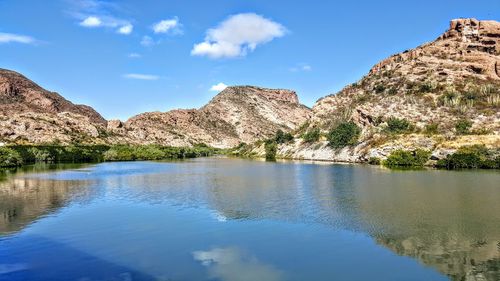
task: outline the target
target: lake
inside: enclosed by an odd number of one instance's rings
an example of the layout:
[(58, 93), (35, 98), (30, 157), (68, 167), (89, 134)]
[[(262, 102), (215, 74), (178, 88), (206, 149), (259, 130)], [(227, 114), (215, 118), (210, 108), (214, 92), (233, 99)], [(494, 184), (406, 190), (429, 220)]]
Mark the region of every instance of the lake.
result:
[(268, 162), (214, 157), (172, 162), (123, 162), (82, 165), (32, 166), (17, 172), (3, 173), (0, 179), (0, 280), (221, 280), (225, 281), (332, 280), (500, 280), (500, 171), (454, 171), (432, 170), (396, 171), (374, 166), (300, 162)]

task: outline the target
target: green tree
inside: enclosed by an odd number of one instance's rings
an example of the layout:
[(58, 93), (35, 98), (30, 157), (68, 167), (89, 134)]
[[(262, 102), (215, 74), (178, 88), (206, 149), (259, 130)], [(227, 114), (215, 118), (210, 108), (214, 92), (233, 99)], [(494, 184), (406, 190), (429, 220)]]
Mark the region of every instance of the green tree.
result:
[(265, 144), (265, 157), (267, 161), (275, 161), (276, 159), (277, 150), (277, 146), (276, 142), (272, 140), (268, 140)]
[(355, 122), (349, 121), (351, 122), (345, 122), (340, 124), (336, 127), (330, 131), (327, 137), (330, 146), (334, 148), (341, 148), (357, 144), (359, 137), (361, 133), (361, 128), (354, 123)]
[(23, 164), (22, 158), (18, 152), (12, 149), (4, 147), (0, 147), (0, 167), (15, 167), (19, 166)]

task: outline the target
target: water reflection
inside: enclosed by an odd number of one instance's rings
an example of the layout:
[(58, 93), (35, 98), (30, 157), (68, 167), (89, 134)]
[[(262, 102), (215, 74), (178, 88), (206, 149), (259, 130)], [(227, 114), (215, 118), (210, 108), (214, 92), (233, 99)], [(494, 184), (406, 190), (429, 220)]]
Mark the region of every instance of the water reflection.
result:
[(237, 248), (227, 247), (229, 248), (216, 248), (206, 251), (197, 251), (193, 252), (193, 258), (198, 261), (203, 265), (208, 268), (210, 278), (226, 281), (252, 281), (256, 280), (265, 281), (278, 281), (283, 280), (283, 274), (272, 266), (261, 263), (256, 257), (245, 255)]
[[(74, 180), (51, 180), (35, 177), (30, 177), (31, 169), (20, 172), (15, 176), (5, 176), (3, 181), (0, 181), (0, 235), (17, 231), (39, 218), (47, 215), (55, 211), (69, 203), (89, 199), (92, 191), (88, 187), (93, 183), (88, 181)], [(45, 170), (40, 166), (32, 167), (36, 171), (45, 171), (52, 170), (49, 165)], [(57, 170), (61, 169), (60, 165)]]
[[(212, 247), (203, 240), (209, 238), (219, 242), (245, 237), (252, 237), (252, 233), (240, 232), (239, 227), (248, 231), (248, 224), (262, 221), (306, 226), (312, 230), (315, 225), (367, 234), (378, 244), (399, 255), (411, 257), (455, 280), (500, 280), (500, 173), (493, 171), (393, 171), (365, 166), (337, 165), (316, 165), (301, 163), (271, 163), (232, 159), (213, 159), (210, 158), (168, 163), (137, 162), (133, 163), (106, 163), (67, 171), (9, 176), (0, 183), (0, 233), (18, 231), (31, 222), (66, 205), (78, 204), (95, 206), (93, 199), (102, 199), (102, 222), (94, 232), (86, 233), (84, 227), (72, 226), (73, 230), (85, 233), (84, 246), (93, 250), (114, 246), (115, 250), (101, 254), (108, 259), (116, 259), (121, 264), (159, 276), (165, 275), (164, 268), (175, 271), (174, 262), (184, 261), (192, 276), (170, 274), (181, 280), (199, 280), (202, 272), (184, 260), (183, 252), (193, 244), (198, 247), (189, 251), (196, 262), (209, 272), (209, 279), (224, 280), (283, 280), (293, 279), (283, 273), (295, 270), (294, 266), (263, 262), (253, 253), (245, 253), (235, 246)], [(176, 211), (189, 209), (208, 210), (209, 222), (193, 214), (182, 215)], [(102, 239), (109, 233), (121, 234), (123, 228), (127, 228), (127, 237), (117, 236), (109, 241)], [(273, 245), (270, 241), (258, 257), (273, 254)], [(335, 259), (335, 253), (322, 253), (317, 259)], [(177, 249), (167, 255), (157, 245), (169, 244), (168, 249)], [(237, 238), (222, 235), (234, 226)], [(135, 260), (133, 256), (147, 250), (146, 259)], [(127, 244), (127, 250), (117, 258), (115, 252)], [(316, 251), (321, 252), (323, 240), (318, 239)], [(273, 233), (275, 224), (262, 229)], [(307, 264), (308, 260), (302, 260), (297, 252), (298, 263)], [(127, 215), (127, 225), (121, 219), (122, 213)], [(157, 264), (144, 264), (144, 260), (157, 261)], [(182, 240), (190, 246), (170, 242)], [(176, 226), (175, 232), (170, 230), (171, 224)], [(286, 240), (287, 232), (280, 232)], [(96, 216), (90, 210), (87, 216)]]

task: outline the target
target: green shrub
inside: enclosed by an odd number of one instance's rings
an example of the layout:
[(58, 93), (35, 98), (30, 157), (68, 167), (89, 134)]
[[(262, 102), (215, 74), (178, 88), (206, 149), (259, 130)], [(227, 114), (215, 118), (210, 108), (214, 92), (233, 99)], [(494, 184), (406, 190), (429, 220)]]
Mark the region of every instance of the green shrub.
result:
[(405, 119), (400, 119), (395, 117), (391, 117), (385, 122), (387, 122), (387, 126), (385, 130), (387, 132), (394, 134), (400, 134), (409, 132), (412, 130), (412, 126), (409, 121)]
[(311, 143), (319, 141), (320, 135), (321, 135), (320, 130), (319, 128), (312, 128), (314, 129), (307, 131), (303, 136), (302, 134), (302, 139), (307, 143)]
[(428, 161), (431, 154), (430, 152), (422, 149), (418, 149), (414, 151), (398, 150), (393, 151), (383, 163), (385, 166), (392, 167), (400, 166), (407, 167), (420, 167), (424, 166), (427, 161)]
[(380, 165), (381, 163), (381, 159), (377, 157), (370, 157), (368, 161), (369, 164), (372, 165)]
[(294, 138), (292, 134), (288, 133), (284, 133), (282, 130), (278, 130), (275, 136), (275, 139), (276, 143), (281, 144), (287, 143), (293, 141)]
[(425, 134), (430, 135), (434, 135), (439, 133), (439, 127), (437, 123), (431, 123), (426, 125), (424, 130)]
[(12, 146), (8, 148), (17, 153), (22, 160), (23, 164), (27, 164), (40, 162), (51, 163), (83, 163), (109, 161), (157, 160), (187, 158), (209, 156), (222, 151), (209, 147), (204, 144), (197, 144), (193, 147), (174, 147), (155, 145), (115, 145), (111, 146), (103, 145), (23, 145)]
[(495, 156), (493, 152), (488, 150), (485, 146), (479, 145), (470, 146), (462, 147), (453, 154), (449, 155), (444, 159), (439, 160), (436, 166), (448, 169), (475, 169), (479, 168), (490, 169), (500, 169), (500, 155)]
[(136, 146), (124, 145), (115, 145), (105, 152), (104, 153), (104, 161), (124, 161), (147, 160), (154, 160), (177, 159), (201, 157), (213, 155), (218, 150), (202, 145), (197, 145), (194, 147), (190, 148), (162, 146), (158, 145), (140, 145)]
[(396, 95), (398, 92), (397, 88), (393, 87), (391, 87), (390, 89), (389, 87), (388, 94), (391, 95)]
[(275, 161), (276, 159), (277, 149), (277, 145), (275, 141), (269, 140), (265, 142), (265, 157), (267, 161)]
[(376, 93), (381, 93), (385, 91), (386, 87), (383, 85), (381, 84), (377, 84), (379, 85), (376, 85), (374, 89)]
[(23, 161), (20, 154), (16, 151), (12, 149), (5, 147), (0, 147), (0, 167), (15, 167), (23, 165)]
[(327, 137), (330, 146), (334, 148), (342, 148), (346, 146), (356, 145), (361, 133), (361, 128), (353, 122), (345, 122), (340, 124), (336, 127), (330, 131)]
[(418, 92), (421, 93), (427, 93), (432, 92), (434, 88), (432, 84), (428, 82), (426, 83), (424, 83), (420, 84), (419, 89), (418, 87)]
[(98, 162), (103, 160), (103, 153), (110, 148), (109, 146), (101, 145), (70, 145), (66, 146), (58, 145), (18, 145), (10, 147), (20, 154), (25, 164), (42, 162), (47, 163), (71, 163), (94, 162)]
[(458, 121), (457, 122), (455, 125), (456, 134), (463, 135), (469, 134), (470, 130), (470, 129), (472, 126), (472, 122), (468, 121), (470, 120), (463, 119)]

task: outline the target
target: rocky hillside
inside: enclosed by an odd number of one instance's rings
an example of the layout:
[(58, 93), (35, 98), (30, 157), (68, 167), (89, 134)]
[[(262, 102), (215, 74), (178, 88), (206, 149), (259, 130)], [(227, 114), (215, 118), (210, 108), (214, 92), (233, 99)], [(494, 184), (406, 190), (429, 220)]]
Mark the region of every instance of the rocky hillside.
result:
[(90, 142), (100, 137), (101, 132), (105, 131), (107, 121), (98, 113), (89, 106), (81, 105), (76, 105), (65, 99), (57, 93), (45, 90), (19, 73), (10, 70), (0, 69), (0, 141), (11, 142), (44, 143), (59, 141), (65, 143), (85, 141)]
[[(475, 19), (458, 19), (451, 21), (449, 30), (434, 41), (389, 57), (376, 65), (358, 82), (348, 86), (338, 93), (321, 98), (313, 107), (313, 116), (305, 130), (297, 133), (297, 137), (318, 129), (322, 136), (317, 140), (309, 141), (299, 140), (294, 143), (280, 146), (278, 154), (285, 157), (356, 162), (365, 161), (372, 157), (384, 158), (395, 149), (412, 149), (419, 148), (434, 151), (434, 158), (439, 158), (464, 145), (483, 144), (489, 147), (500, 148), (500, 23), (496, 21), (479, 21)], [(327, 137), (341, 124), (351, 122), (357, 125), (361, 130), (360, 136), (355, 142), (344, 147), (333, 147)], [(263, 146), (253, 151), (262, 155)]]
[(206, 105), (199, 109), (177, 110), (166, 112), (156, 112), (144, 113), (133, 117), (124, 123), (117, 121), (111, 121), (108, 127), (110, 131), (114, 133), (119, 142), (146, 143), (153, 143), (178, 146), (188, 146), (199, 143), (203, 143), (215, 147), (226, 148), (233, 147), (242, 142), (249, 143), (272, 136), (277, 130), (290, 131), (295, 129), (310, 118), (310, 109), (300, 104), (296, 92), (280, 89), (268, 89), (250, 86), (229, 87), (216, 96)]

